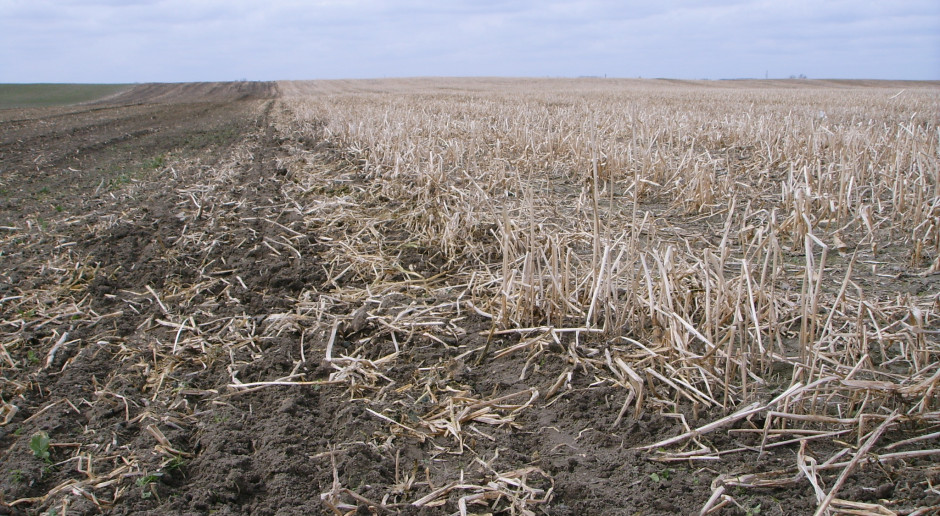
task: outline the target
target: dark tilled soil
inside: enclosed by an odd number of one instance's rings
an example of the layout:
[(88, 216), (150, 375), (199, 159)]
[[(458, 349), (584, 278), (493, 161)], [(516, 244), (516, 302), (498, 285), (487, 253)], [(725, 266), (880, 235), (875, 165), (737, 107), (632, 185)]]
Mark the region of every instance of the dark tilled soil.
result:
[[(792, 466), (796, 449), (728, 455), (721, 462), (666, 465), (632, 449), (681, 432), (679, 422), (648, 412), (614, 426), (626, 391), (566, 364), (564, 349), (547, 352), (522, 380), (526, 357), (521, 353), (477, 364), (463, 353), (484, 343), (488, 321), (469, 317), (461, 322), (465, 336), (446, 346), (428, 339), (379, 383), (403, 390), (434, 367), (441, 392), (467, 391), (491, 398), (530, 391), (549, 392), (561, 374), (571, 371), (570, 388), (548, 400), (538, 398), (509, 425), (477, 425), (463, 449), (448, 434), (423, 440), (374, 415), (386, 410), (338, 383), (231, 390), (233, 376), (245, 383), (300, 375), (305, 382), (326, 381), (333, 370), (323, 362), (330, 335), (309, 321), (279, 326), (278, 314), (291, 314), (303, 293), (328, 293), (342, 285), (331, 285), (321, 262), (323, 228), (305, 225), (291, 214), (282, 190), (287, 174), (279, 161), (296, 147), (312, 149), (324, 142), (295, 141), (276, 132), (271, 122), (281, 108), (273, 85), (237, 83), (230, 85), (147, 85), (111, 100), (112, 104), (49, 110), (19, 120), (8, 112), (0, 129), (0, 228), (2, 344), (0, 390), (5, 409), (0, 420), (0, 514), (34, 514), (53, 509), (74, 514), (331, 514), (321, 495), (338, 491), (354, 513), (451, 514), (459, 511), (460, 487), (443, 497), (443, 505), (418, 508), (407, 504), (447, 484), (486, 485), (505, 473), (528, 467), (527, 485), (550, 493), (546, 503), (530, 506), (539, 514), (694, 514), (707, 502), (717, 475), (740, 475)], [(900, 499), (909, 507), (940, 503), (921, 487), (926, 479), (908, 473), (911, 463), (861, 466), (842, 490), (854, 500)], [(727, 514), (808, 514), (817, 507), (812, 488), (804, 480), (787, 489), (733, 492), (741, 507), (727, 506)], [(372, 323), (355, 322), (338, 330), (338, 348), (379, 330)], [(746, 434), (714, 435), (720, 449), (756, 444)], [(30, 439), (44, 431), (52, 442), (46, 462), (30, 450)], [(433, 258), (417, 254), (410, 264), (427, 278), (440, 271)], [(401, 397), (396, 411), (424, 413), (428, 400)], [(688, 413), (686, 424), (700, 426), (724, 413)], [(490, 507), (470, 505), (469, 512), (511, 511), (492, 498)], [(273, 253), (274, 243), (286, 237), (302, 258), (283, 248)], [(388, 354), (392, 343), (381, 341), (388, 348), (365, 353), (375, 359)], [(762, 428), (756, 419), (738, 427)]]
[(233, 83), (229, 82), (223, 83), (165, 83), (143, 84), (122, 92), (101, 102), (126, 104), (139, 103), (166, 103), (173, 104), (199, 102), (210, 102), (223, 103), (246, 100), (271, 99), (278, 97), (278, 90), (277, 83), (269, 82), (242, 81)]

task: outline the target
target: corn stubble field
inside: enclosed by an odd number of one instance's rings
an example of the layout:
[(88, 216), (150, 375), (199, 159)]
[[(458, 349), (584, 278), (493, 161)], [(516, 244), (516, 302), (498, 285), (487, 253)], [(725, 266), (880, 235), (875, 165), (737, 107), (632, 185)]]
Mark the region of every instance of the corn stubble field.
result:
[[(0, 509), (9, 512), (368, 514), (927, 514), (940, 503), (940, 361), (940, 128), (940, 88), (936, 84), (820, 81), (721, 81), (405, 79), (400, 80), (277, 82), (266, 95), (208, 99), (160, 94), (159, 102), (233, 117), (229, 139), (167, 149), (127, 182), (97, 183), (46, 220), (24, 208), (2, 225), (2, 251), (20, 277), (5, 275), (0, 330), (2, 381)], [(153, 96), (119, 109), (146, 109)]]

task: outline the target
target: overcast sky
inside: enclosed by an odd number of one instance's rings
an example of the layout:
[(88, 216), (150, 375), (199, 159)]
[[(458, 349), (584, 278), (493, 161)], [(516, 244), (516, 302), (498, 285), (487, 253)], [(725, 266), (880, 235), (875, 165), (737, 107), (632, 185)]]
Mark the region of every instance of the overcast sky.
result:
[(359, 78), (423, 76), (578, 76), (702, 78), (783, 77), (802, 74), (816, 78), (940, 79), (940, 0), (581, 0), (384, 0), (0, 0), (0, 82), (121, 82)]

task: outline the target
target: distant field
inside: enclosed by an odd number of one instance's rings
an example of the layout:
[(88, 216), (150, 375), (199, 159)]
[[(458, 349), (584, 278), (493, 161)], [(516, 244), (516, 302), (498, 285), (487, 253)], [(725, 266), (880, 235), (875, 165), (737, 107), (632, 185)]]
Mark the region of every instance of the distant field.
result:
[(69, 105), (99, 99), (128, 89), (131, 85), (119, 84), (0, 84), (0, 109)]

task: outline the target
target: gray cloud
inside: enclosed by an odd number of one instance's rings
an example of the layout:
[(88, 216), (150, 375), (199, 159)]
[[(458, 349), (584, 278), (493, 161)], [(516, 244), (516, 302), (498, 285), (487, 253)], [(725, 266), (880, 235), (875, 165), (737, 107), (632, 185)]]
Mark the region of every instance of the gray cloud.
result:
[(787, 2), (764, 0), (560, 1), (461, 0), (450, 2), (423, 0), (268, 0), (0, 0), (0, 82), (110, 82), (455, 75), (563, 76), (593, 75), (695, 78), (782, 76), (804, 73), (812, 77), (940, 79), (940, 6), (934, 0), (881, 2), (795, 0)]

